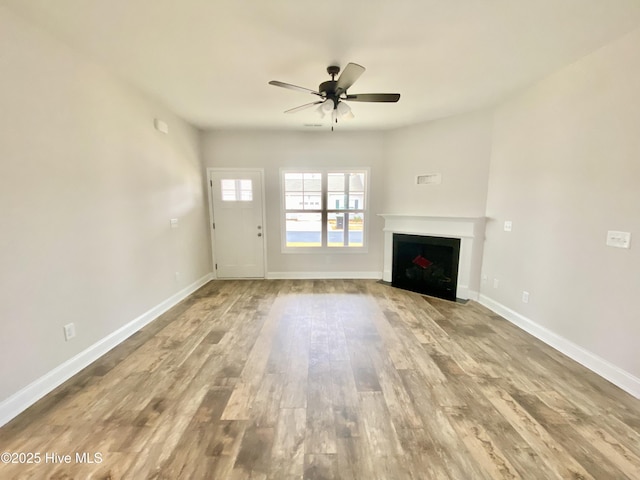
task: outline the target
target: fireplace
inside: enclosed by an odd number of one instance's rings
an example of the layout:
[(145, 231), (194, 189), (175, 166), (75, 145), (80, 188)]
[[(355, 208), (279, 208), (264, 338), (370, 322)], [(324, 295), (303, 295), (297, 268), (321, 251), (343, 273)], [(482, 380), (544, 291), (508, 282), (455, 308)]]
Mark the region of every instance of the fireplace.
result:
[(445, 299), (455, 301), (457, 292), (458, 268), (460, 249), (460, 239), (417, 235), (400, 234), (396, 233), (393, 237), (392, 286)]
[[(480, 277), (485, 221), (485, 217), (441, 217), (421, 215), (389, 214), (379, 214), (385, 221), (384, 230), (383, 281), (393, 283), (392, 273), (393, 267), (393, 243), (394, 235), (399, 234), (414, 236), (433, 237), (459, 240), (459, 258), (457, 275), (456, 296), (461, 299), (477, 299), (480, 286)], [(420, 259), (416, 260), (421, 263), (426, 264)]]

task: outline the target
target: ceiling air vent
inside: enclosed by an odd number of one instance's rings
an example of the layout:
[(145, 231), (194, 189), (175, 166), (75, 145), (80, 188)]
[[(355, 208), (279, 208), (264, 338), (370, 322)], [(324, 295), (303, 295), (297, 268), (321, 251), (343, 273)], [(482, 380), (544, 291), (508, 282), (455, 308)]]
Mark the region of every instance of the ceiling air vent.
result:
[(418, 175), (416, 178), (416, 183), (419, 185), (437, 184), (441, 184), (441, 175), (440, 173), (436, 173), (434, 174), (430, 174)]

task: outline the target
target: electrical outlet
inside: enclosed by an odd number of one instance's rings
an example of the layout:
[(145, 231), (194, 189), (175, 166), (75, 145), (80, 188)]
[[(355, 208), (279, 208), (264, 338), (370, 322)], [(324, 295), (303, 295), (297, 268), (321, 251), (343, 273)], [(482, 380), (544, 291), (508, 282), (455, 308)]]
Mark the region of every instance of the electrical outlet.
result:
[(180, 281), (180, 274), (179, 272), (175, 272), (175, 281), (178, 282)]
[(529, 301), (529, 292), (525, 291), (523, 291), (522, 294), (522, 302), (524, 303), (528, 303)]
[(68, 323), (70, 324), (64, 325), (63, 330), (64, 328), (65, 341), (69, 341), (70, 340), (76, 336), (75, 325), (72, 323)]
[(488, 276), (483, 274), (481, 280), (482, 284), (487, 284), (488, 280)]
[(513, 231), (512, 230), (512, 221), (511, 221), (508, 220), (504, 222), (504, 231), (509, 232)]
[(493, 288), (496, 289), (499, 287), (499, 280), (498, 278), (494, 278), (493, 281)]

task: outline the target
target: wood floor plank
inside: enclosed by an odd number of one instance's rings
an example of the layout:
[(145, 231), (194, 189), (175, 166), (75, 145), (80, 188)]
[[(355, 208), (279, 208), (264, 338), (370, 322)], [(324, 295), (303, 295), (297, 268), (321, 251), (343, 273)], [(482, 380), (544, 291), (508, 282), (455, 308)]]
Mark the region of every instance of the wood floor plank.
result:
[(532, 417), (505, 391), (488, 382), (482, 387), (487, 398), (522, 437), (534, 450), (542, 461), (546, 463), (551, 470), (555, 472), (557, 478), (571, 478), (594, 479), (561, 445), (556, 442), (546, 430)]
[(524, 478), (528, 479), (640, 479), (640, 402), (475, 302), (460, 304), (404, 291), (370, 280), (252, 280), (210, 282), (0, 429), (0, 452), (101, 453), (102, 463), (0, 464), (1, 479), (151, 479), (263, 479), (419, 480)]
[(309, 357), (309, 347), (310, 323), (309, 319), (299, 318), (292, 333), (292, 345), (287, 360), (288, 367), (286, 372), (281, 403), (281, 408), (306, 408), (307, 404), (307, 388)]
[(391, 421), (385, 400), (381, 392), (359, 392), (360, 408), (362, 416), (362, 426), (369, 450), (374, 457), (387, 456), (398, 456), (403, 454), (404, 452), (398, 438), (395, 427)]
[(581, 436), (560, 414), (549, 407), (537, 395), (521, 393), (515, 393), (511, 396), (539, 423), (546, 429), (555, 441), (560, 442), (569, 453), (595, 478), (632, 478), (623, 474), (618, 465), (612, 464), (609, 459), (594, 445), (588, 439)]
[(376, 473), (373, 466), (373, 462), (365, 447), (365, 440), (357, 435), (352, 437), (338, 438), (337, 442), (338, 448), (337, 465), (341, 480), (376, 479)]
[(287, 478), (301, 478), (304, 472), (305, 439), (307, 418), (306, 413), (306, 409), (302, 408), (291, 409), (285, 408), (280, 410), (280, 414), (275, 432), (275, 436), (272, 451), (272, 468), (270, 474), (270, 478), (276, 479)]
[(305, 456), (305, 462), (303, 480), (339, 480), (340, 476), (338, 470), (337, 459), (335, 455), (329, 454), (309, 454)]
[(274, 428), (259, 428), (252, 425), (246, 429), (236, 459), (230, 478), (266, 478), (271, 466), (271, 451), (274, 440)]
[(419, 415), (416, 410), (412, 400), (402, 382), (402, 378), (396, 369), (394, 363), (381, 346), (377, 345), (370, 347), (368, 350), (376, 371), (379, 381), (384, 399), (393, 423), (398, 428), (419, 428), (423, 427), (423, 423)]
[(416, 472), (419, 472), (422, 478), (427, 478), (431, 480), (444, 480), (453, 478), (445, 467), (443, 459), (439, 452), (440, 446), (435, 442), (430, 434), (424, 429), (404, 428), (397, 429), (398, 437), (405, 454), (400, 460), (407, 466), (411, 478), (416, 478)]
[(332, 401), (332, 384), (330, 371), (318, 371), (309, 374), (308, 397), (306, 410), (307, 418), (305, 441), (305, 453), (322, 454), (336, 454), (336, 431), (333, 404)]

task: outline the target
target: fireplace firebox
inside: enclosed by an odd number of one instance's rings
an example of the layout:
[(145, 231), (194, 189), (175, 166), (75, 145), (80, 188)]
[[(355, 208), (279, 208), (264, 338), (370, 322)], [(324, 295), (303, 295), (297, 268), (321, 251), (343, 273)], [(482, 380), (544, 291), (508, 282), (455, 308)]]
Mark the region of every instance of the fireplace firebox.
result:
[(392, 286), (432, 296), (454, 301), (456, 300), (457, 283), (460, 248), (460, 239), (417, 235), (393, 233)]

